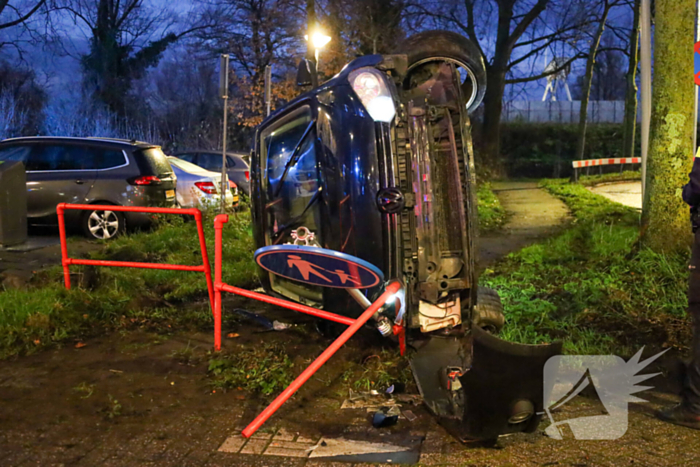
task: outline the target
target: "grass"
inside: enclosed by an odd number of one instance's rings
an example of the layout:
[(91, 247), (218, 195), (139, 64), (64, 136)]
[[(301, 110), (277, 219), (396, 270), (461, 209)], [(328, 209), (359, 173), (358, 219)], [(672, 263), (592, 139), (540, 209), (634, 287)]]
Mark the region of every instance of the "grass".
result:
[(571, 228), (559, 235), (510, 255), (492, 270), (487, 270), (482, 276), (481, 283), (499, 290), (506, 309), (506, 326), (503, 331), (503, 338), (524, 343), (539, 343), (559, 339), (564, 340), (565, 352), (581, 354), (611, 353), (630, 354), (646, 344), (656, 347), (682, 347), (689, 335), (689, 325), (685, 316), (687, 280), (687, 254), (661, 255), (639, 245), (638, 212), (590, 192), (581, 184), (573, 184), (563, 180), (547, 180), (541, 186), (566, 202), (575, 217)]
[(496, 230), (502, 226), (507, 220), (507, 214), (505, 210), (502, 206), (498, 198), (493, 191), (490, 183), (480, 183), (477, 191), (479, 226), (482, 233)]
[[(111, 330), (134, 326), (165, 330), (185, 326), (210, 327), (211, 323), (206, 283), (204, 275), (200, 273), (142, 269), (94, 267), (72, 267), (73, 289), (64, 290), (61, 267), (55, 267), (36, 274), (28, 289), (10, 289), (0, 293), (0, 358), (33, 351), (40, 348), (64, 344), (68, 341)], [(167, 222), (162, 222), (151, 231), (125, 235), (105, 244), (105, 249), (90, 255), (93, 259), (111, 259), (124, 261), (164, 262), (176, 264), (202, 264), (195, 223), (172, 218)], [(223, 278), (231, 285), (248, 286), (256, 282), (256, 269), (252, 258), (253, 246), (249, 213), (241, 213), (232, 217), (223, 230)], [(207, 217), (204, 223), (210, 262), (213, 263), (213, 219)], [(199, 306), (176, 307), (179, 302), (201, 300)]]
[[(404, 357), (397, 353), (395, 349), (385, 349), (373, 355), (368, 356), (363, 359), (361, 363), (354, 363), (345, 370), (341, 376), (340, 380), (344, 387), (350, 388), (356, 391), (367, 392), (372, 390), (376, 390), (382, 393), (390, 386), (395, 383), (399, 383), (405, 386), (410, 384), (413, 380), (412, 373), (409, 364), (408, 358)], [(348, 394), (345, 390), (343, 394)]]
[(632, 181), (641, 180), (641, 171), (625, 171), (621, 173), (612, 173), (596, 175), (583, 175), (579, 177), (578, 183), (586, 186), (590, 186), (602, 183), (606, 183), (622, 181)]
[(262, 343), (264, 344), (241, 349), (231, 354), (217, 357), (210, 360), (208, 369), (211, 379), (212, 386), (217, 389), (239, 388), (252, 393), (269, 396), (282, 390), (293, 381), (293, 362), (283, 347), (275, 344)]

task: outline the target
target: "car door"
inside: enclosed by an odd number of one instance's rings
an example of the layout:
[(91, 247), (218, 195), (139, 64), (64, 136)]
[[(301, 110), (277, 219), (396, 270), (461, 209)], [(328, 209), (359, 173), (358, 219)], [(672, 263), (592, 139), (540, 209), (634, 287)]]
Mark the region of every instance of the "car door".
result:
[[(292, 112), (286, 117), (263, 131), (260, 136), (262, 185), (265, 203), (264, 208), (265, 241), (266, 245), (294, 242), (295, 233), (302, 232), (312, 234), (313, 240), (296, 241), (301, 244), (322, 245), (321, 204), (320, 178), (317, 156), (316, 134), (310, 108), (305, 106)], [(270, 275), (271, 285), (277, 292), (298, 300), (306, 298), (319, 302), (322, 292), (319, 287), (302, 285), (277, 276)]]
[(56, 205), (62, 202), (76, 204), (84, 203), (96, 177), (95, 162), (96, 158), (91, 148), (73, 144), (54, 142), (34, 144), (26, 163), (27, 175), (27, 203), (28, 217), (35, 218), (44, 218), (53, 217), (56, 213)]

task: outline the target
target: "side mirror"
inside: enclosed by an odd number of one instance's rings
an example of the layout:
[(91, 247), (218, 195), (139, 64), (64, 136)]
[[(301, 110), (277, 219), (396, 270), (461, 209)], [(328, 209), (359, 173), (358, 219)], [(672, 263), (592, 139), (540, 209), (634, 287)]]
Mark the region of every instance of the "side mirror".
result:
[(299, 64), (297, 74), (297, 86), (308, 86), (313, 84), (313, 78), (311, 68), (311, 64), (308, 59), (304, 58)]

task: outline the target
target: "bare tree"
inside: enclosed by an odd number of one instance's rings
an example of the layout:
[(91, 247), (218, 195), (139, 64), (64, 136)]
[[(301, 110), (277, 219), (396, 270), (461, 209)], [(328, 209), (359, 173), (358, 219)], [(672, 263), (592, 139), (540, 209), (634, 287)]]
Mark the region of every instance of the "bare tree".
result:
[(633, 0), (631, 6), (633, 10), (633, 21), (629, 36), (629, 46), (628, 44), (629, 55), (625, 104), (623, 151), (623, 157), (633, 157), (635, 149), (636, 123), (637, 117), (637, 94), (636, 75), (639, 59), (639, 36), (640, 20), (641, 0)]
[(47, 0), (0, 0), (0, 51), (4, 48), (12, 48), (21, 58), (23, 53), (20, 37), (21, 33), (10, 34), (9, 32), (14, 28), (22, 28), (22, 33), (33, 32), (30, 23), (39, 16), (48, 14), (54, 5)]
[[(412, 3), (409, 8), (411, 17), (426, 16), (434, 19), (437, 25), (460, 31), (475, 43), (484, 58), (487, 74), (487, 88), (484, 100), (484, 119), (482, 132), (486, 156), (500, 156), (500, 122), (502, 110), (502, 102), (506, 85), (535, 81), (565, 69), (574, 61), (585, 56), (577, 51), (577, 44), (581, 37), (581, 28), (592, 21), (586, 10), (587, 1), (579, 0), (452, 0), (448, 2), (428, 2)], [(537, 60), (545, 50), (556, 50), (568, 56), (558, 67), (547, 72), (535, 72)]]
[(198, 29), (196, 25), (183, 30), (176, 30), (176, 16), (166, 8), (153, 7), (142, 0), (71, 0), (62, 10), (68, 11), (74, 23), (87, 30), (90, 46), (89, 52), (80, 58), (85, 74), (85, 83), (90, 88), (98, 102), (102, 103), (119, 115), (125, 115), (128, 107), (127, 99), (133, 80), (140, 78), (148, 68), (156, 64), (161, 57), (166, 48), (183, 36)]
[(601, 40), (608, 18), (611, 9), (619, 3), (619, 0), (602, 0), (598, 6), (601, 10), (597, 26), (591, 40), (586, 65), (586, 69), (583, 82), (579, 120), (579, 130), (576, 155), (576, 159), (583, 159), (585, 147), (585, 142), (587, 127), (588, 104), (590, 97), (590, 92), (596, 58)]
[(273, 65), (273, 93), (276, 100), (286, 100), (284, 96), (293, 97), (296, 93), (289, 79), (289, 72), (295, 68), (295, 57), (300, 56), (302, 52), (305, 18), (305, 3), (298, 0), (208, 0), (201, 14), (200, 22), (208, 25), (196, 33), (199, 50), (210, 55), (222, 53), (230, 53), (233, 72), (231, 106), (236, 109), (235, 120), (246, 126), (252, 126), (260, 122), (263, 114), (263, 92), (264, 70), (267, 65)]

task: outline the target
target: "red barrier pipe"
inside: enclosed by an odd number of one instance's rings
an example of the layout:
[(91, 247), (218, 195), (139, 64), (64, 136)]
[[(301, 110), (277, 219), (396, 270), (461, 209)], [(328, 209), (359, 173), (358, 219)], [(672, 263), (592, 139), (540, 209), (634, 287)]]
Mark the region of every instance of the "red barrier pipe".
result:
[(222, 235), (223, 225), (229, 221), (229, 216), (225, 214), (218, 214), (214, 220), (215, 238), (215, 263), (214, 286), (214, 298), (215, 346), (215, 350), (219, 351), (221, 347), (221, 318), (222, 314), (221, 305), (222, 273)]
[(64, 281), (66, 289), (71, 289), (69, 262), (66, 239), (64, 215), (65, 203), (60, 203), (57, 207), (57, 211), (59, 231), (59, 235), (61, 248), (62, 264), (64, 276)]
[[(89, 265), (113, 267), (126, 267), (150, 269), (204, 272), (206, 277), (210, 306), (213, 312), (214, 287), (211, 275), (211, 268), (208, 258), (202, 220), (201, 210), (194, 208), (183, 209), (177, 208), (143, 207), (130, 206), (73, 204), (61, 203), (57, 205), (57, 211), (65, 287), (71, 289), (69, 265)], [(64, 215), (66, 209), (75, 210), (100, 210), (120, 212), (130, 212), (164, 214), (193, 215), (196, 221), (202, 258), (202, 265), (197, 266), (115, 261), (74, 259), (68, 258)]]
[(77, 210), (102, 210), (120, 212), (134, 212), (143, 213), (166, 214), (183, 214), (197, 216), (197, 212), (201, 217), (201, 210), (194, 208), (189, 208), (185, 209), (177, 208), (166, 208), (152, 207), (128, 206), (106, 205), (99, 205), (93, 204), (89, 205), (81, 204), (71, 204), (61, 203), (64, 209)]
[(205, 237), (202, 220), (202, 213), (197, 209), (194, 217), (197, 224), (197, 228), (204, 269), (203, 270), (205, 274), (207, 285), (211, 311), (214, 315), (214, 290), (211, 271), (211, 266), (209, 261)]
[(78, 259), (68, 258), (67, 263), (71, 265), (89, 265), (96, 266), (119, 267), (151, 269), (168, 270), (184, 271), (199, 272), (204, 272), (204, 265), (197, 265), (193, 266), (185, 265), (163, 264), (153, 263), (129, 262), (105, 260), (100, 260)]
[(332, 356), (373, 316), (386, 301), (400, 289), (401, 284), (396, 281), (389, 284), (384, 292), (370, 307), (366, 309), (358, 319), (351, 325), (312, 363), (266, 408), (242, 431), (242, 435), (247, 438), (253, 435), (267, 419), (277, 411), (281, 406), (285, 402)]
[(221, 284), (221, 290), (234, 294), (286, 308), (299, 312), (311, 315), (320, 318), (351, 326), (356, 320), (343, 316), (337, 314), (324, 311), (297, 303), (239, 288), (230, 286), (226, 284)]

